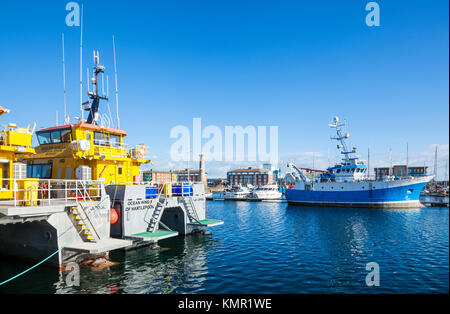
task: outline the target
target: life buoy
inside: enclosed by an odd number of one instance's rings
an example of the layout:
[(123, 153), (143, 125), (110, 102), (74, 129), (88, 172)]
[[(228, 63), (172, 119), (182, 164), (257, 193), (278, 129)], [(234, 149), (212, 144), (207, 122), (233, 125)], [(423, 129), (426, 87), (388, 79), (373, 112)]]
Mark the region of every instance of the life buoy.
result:
[(146, 150), (144, 146), (140, 146), (137, 151), (139, 156), (143, 158), (145, 156)]
[(41, 182), (39, 188), (39, 193), (41, 197), (41, 199), (44, 199), (48, 197), (48, 188), (46, 184), (44, 183), (46, 182)]
[(110, 224), (113, 225), (119, 220), (119, 216), (117, 211), (115, 210), (117, 209), (111, 208), (110, 211)]

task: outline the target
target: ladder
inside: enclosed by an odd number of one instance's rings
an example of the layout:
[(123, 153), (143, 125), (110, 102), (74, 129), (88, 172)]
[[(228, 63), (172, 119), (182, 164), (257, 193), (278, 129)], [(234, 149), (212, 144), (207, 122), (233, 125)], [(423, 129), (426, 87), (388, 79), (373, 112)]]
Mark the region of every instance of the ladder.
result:
[[(70, 211), (73, 220), (72, 220), (77, 230), (80, 234), (82, 238), (85, 242), (96, 242), (99, 240), (99, 236), (96, 233), (95, 229), (92, 224), (83, 207), (79, 203), (79, 207), (72, 207)], [(80, 206), (81, 212), (79, 209)], [(91, 231), (94, 230), (94, 232)]]
[(85, 242), (96, 242), (100, 240), (100, 236), (98, 234), (95, 226), (99, 227), (103, 224), (101, 218), (98, 213), (98, 205), (93, 207), (93, 201), (90, 196), (88, 188), (84, 182), (76, 183), (76, 192), (77, 198), (80, 193), (82, 197), (82, 201), (89, 204), (87, 208), (85, 208), (78, 198), (77, 201), (77, 206), (73, 206), (70, 210), (70, 214), (72, 217), (72, 221), (78, 231)]
[(162, 215), (164, 209), (167, 204), (167, 200), (165, 197), (164, 199), (158, 198), (158, 201), (155, 207), (151, 218), (149, 224), (147, 231), (152, 233), (156, 231), (159, 226), (159, 225)]
[(200, 223), (200, 221), (197, 213), (195, 209), (195, 205), (191, 196), (189, 196), (183, 198), (183, 202), (185, 206), (187, 214), (189, 218), (190, 222), (196, 221), (196, 222)]

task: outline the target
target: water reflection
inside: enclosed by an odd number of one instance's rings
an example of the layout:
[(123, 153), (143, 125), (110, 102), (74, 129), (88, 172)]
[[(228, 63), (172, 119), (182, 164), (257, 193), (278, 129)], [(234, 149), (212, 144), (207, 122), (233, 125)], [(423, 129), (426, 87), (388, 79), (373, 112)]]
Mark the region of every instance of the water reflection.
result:
[[(436, 208), (397, 210), (384, 210), (361, 208), (296, 207), (281, 203), (255, 202), (207, 202), (208, 216), (223, 220), (225, 224), (210, 230), (214, 234), (206, 236), (197, 235), (167, 239), (160, 242), (161, 249), (157, 251), (146, 248), (125, 252), (111, 252), (111, 259), (120, 265), (97, 271), (81, 267), (81, 287), (65, 287), (65, 274), (51, 269), (40, 268), (3, 290), (10, 288), (10, 292), (55, 293), (265, 293), (364, 293), (381, 292), (412, 293), (435, 292), (448, 293), (448, 208)], [(375, 290), (367, 287), (364, 280), (367, 274), (365, 267), (368, 262), (379, 262), (382, 274), (382, 285)], [(27, 268), (0, 260), (0, 276), (6, 277), (7, 273), (17, 273)]]
[(161, 249), (155, 252), (149, 249), (142, 249), (134, 251), (123, 252), (120, 259), (123, 260), (122, 270), (116, 276), (123, 279), (118, 284), (124, 293), (166, 293), (198, 292), (202, 290), (202, 284), (205, 280), (208, 273), (208, 268), (206, 262), (206, 254), (205, 249), (209, 246), (214, 245), (214, 241), (208, 241), (207, 237), (199, 235), (183, 237), (161, 241)]

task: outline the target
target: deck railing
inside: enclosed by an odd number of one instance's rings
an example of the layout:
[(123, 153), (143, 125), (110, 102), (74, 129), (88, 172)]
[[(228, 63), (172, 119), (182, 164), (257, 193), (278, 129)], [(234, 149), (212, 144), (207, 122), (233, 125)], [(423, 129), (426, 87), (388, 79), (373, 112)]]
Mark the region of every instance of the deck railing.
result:
[[(28, 128), (19, 127), (15, 125), (0, 125), (0, 145), (4, 145), (7, 146), (12, 145), (27, 146), (31, 146), (31, 137), (33, 130)], [(16, 143), (16, 139), (15, 137), (12, 141), (10, 136), (18, 134), (26, 134), (28, 138), (30, 136), (30, 140), (24, 140), (27, 142), (29, 141), (30, 143), (24, 143), (27, 145), (23, 145), (23, 143)], [(17, 139), (21, 142), (24, 139), (22, 138)]]
[(45, 206), (57, 204), (72, 204), (78, 201), (97, 201), (103, 198), (103, 181), (68, 180), (52, 179), (3, 179), (3, 181), (10, 180), (9, 185), (10, 189), (2, 189), (3, 196), (0, 200), (0, 206), (10, 206), (14, 207), (21, 206)]

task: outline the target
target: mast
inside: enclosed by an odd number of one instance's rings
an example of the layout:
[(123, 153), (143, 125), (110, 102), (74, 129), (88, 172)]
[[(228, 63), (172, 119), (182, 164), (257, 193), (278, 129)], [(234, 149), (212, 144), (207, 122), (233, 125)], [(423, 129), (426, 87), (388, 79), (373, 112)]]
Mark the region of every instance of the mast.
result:
[[(83, 3), (81, 6), (81, 15), (80, 24), (81, 28), (80, 30), (81, 34), (80, 37), (80, 103), (81, 117), (81, 121), (85, 120), (84, 119), (83, 104), (82, 98), (83, 98), (83, 83), (82, 65), (83, 67), (82, 60), (82, 52), (83, 44), (82, 46), (83, 38)], [(88, 85), (89, 87), (89, 83), (88, 81)]]
[(406, 157), (406, 172), (405, 176), (408, 176), (408, 172), (409, 160), (409, 147), (407, 142)]
[(106, 96), (108, 99), (107, 105), (110, 119), (111, 123), (111, 127), (114, 127), (113, 119), (112, 118), (111, 109), (109, 101), (109, 78), (107, 74), (106, 77), (106, 86), (107, 84), (106, 89), (107, 87), (106, 92)]
[[(99, 95), (98, 84), (98, 75), (104, 73), (105, 67), (99, 64), (99, 52), (94, 50), (94, 63), (95, 65), (93, 69), (93, 76), (91, 80), (93, 86), (93, 90), (88, 92), (89, 98), (93, 101), (88, 101), (82, 104), (84, 106), (84, 110), (88, 111), (89, 115), (86, 123), (97, 125), (99, 106), (100, 100), (108, 100), (108, 98), (102, 95), (102, 96)], [(88, 76), (89, 74), (89, 68), (88, 70)], [(88, 91), (89, 89), (89, 83), (88, 85)]]
[(389, 177), (391, 175), (392, 167), (392, 148), (390, 148), (389, 155), (390, 162), (389, 175), (388, 173)]
[(368, 167), (367, 165), (368, 171), (368, 177), (370, 180), (370, 148), (368, 148)]
[(118, 129), (120, 129), (120, 124), (119, 111), (118, 92), (117, 67), (116, 57), (115, 42), (114, 35), (113, 37), (113, 47), (114, 59), (115, 77), (115, 92), (116, 106), (117, 124)]
[(445, 166), (444, 181), (446, 181), (448, 176), (448, 162), (446, 159)]
[(331, 137), (331, 139), (334, 139), (340, 142), (341, 145), (337, 145), (338, 149), (342, 148), (341, 155), (342, 153), (345, 157), (342, 159), (344, 160), (346, 164), (350, 164), (352, 159), (353, 160), (357, 159), (357, 156), (350, 158), (349, 155), (356, 153), (356, 149), (354, 148), (350, 151), (345, 140), (349, 138), (351, 136), (348, 132), (344, 134), (343, 135), (342, 127), (346, 125), (343, 123), (339, 124), (339, 117), (335, 116), (333, 121), (334, 123), (333, 124), (329, 124), (329, 127), (334, 128), (336, 129), (337, 137)]
[(435, 181), (437, 177), (437, 157), (438, 147), (436, 144), (435, 149), (435, 154), (434, 167), (434, 171)]
[(65, 69), (65, 60), (64, 41), (64, 33), (62, 33), (62, 56), (63, 74), (63, 79), (64, 97), (64, 124), (68, 124), (67, 110), (66, 97), (66, 88)]

